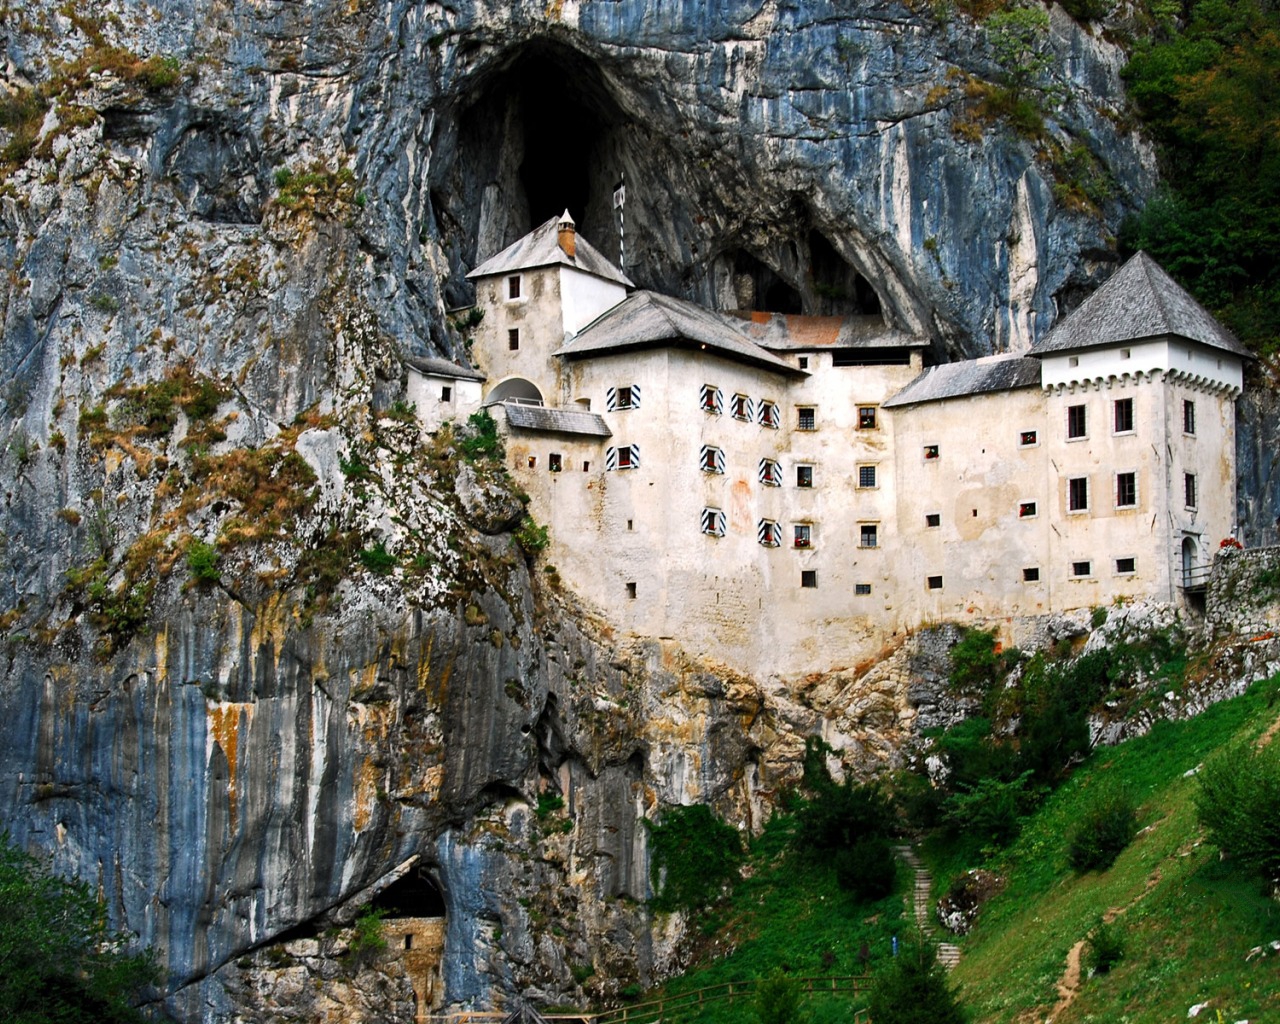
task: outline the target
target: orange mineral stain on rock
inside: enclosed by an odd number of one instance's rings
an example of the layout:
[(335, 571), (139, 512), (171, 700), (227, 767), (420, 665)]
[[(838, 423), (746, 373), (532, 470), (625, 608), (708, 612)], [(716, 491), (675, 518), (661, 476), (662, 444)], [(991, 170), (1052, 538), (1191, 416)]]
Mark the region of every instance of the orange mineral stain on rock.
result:
[(364, 760), (357, 769), (354, 784), (354, 808), (353, 823), (356, 831), (361, 832), (366, 828), (372, 818), (381, 779), (378, 767), (372, 761)]
[(237, 820), (238, 769), (237, 757), (239, 733), (242, 727), (247, 729), (251, 722), (254, 706), (250, 703), (224, 702), (207, 702), (206, 706), (209, 723), (209, 737), (222, 751), (228, 763), (228, 777), (227, 790), (231, 832), (235, 831)]

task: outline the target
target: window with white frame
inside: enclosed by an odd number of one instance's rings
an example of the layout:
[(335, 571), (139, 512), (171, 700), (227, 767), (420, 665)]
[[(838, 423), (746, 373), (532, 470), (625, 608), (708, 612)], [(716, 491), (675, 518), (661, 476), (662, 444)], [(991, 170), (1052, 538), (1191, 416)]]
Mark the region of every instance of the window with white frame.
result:
[(700, 467), (703, 472), (717, 474), (723, 474), (725, 470), (725, 458), (723, 450), (715, 446), (703, 445), (700, 452)]
[(1018, 515), (1019, 519), (1035, 518), (1038, 513), (1037, 501), (1024, 501), (1019, 503), (1018, 508)]
[(937, 443), (923, 446), (923, 457), (925, 461), (931, 461), (938, 460), (940, 456), (940, 447)]
[(723, 395), (719, 388), (709, 384), (704, 384), (700, 390), (700, 408), (705, 412), (717, 415), (721, 414), (723, 406)]
[(1115, 503), (1117, 508), (1133, 508), (1137, 506), (1136, 472), (1118, 472), (1115, 478), (1116, 482)]
[(782, 486), (782, 476), (780, 464), (774, 460), (762, 457), (759, 464), (758, 477), (760, 482), (766, 486), (777, 487)]
[(1070, 562), (1070, 578), (1083, 578), (1092, 576), (1092, 565), (1091, 560), (1081, 559)]
[(1136, 573), (1136, 558), (1131, 556), (1122, 556), (1115, 559), (1115, 573), (1118, 575), (1132, 575)]
[(941, 517), (940, 513), (927, 513), (925, 516), (925, 522), (926, 528), (939, 528), (941, 523)]
[(1134, 407), (1132, 398), (1124, 398), (1113, 401), (1113, 432), (1117, 434), (1132, 433), (1134, 429)]
[(707, 507), (702, 510), (701, 517), (701, 531), (709, 536), (720, 537), (725, 536), (726, 522), (725, 512), (717, 508)]
[(782, 540), (782, 528), (778, 522), (762, 518), (758, 523), (757, 535), (759, 544), (766, 547), (780, 547)]
[(733, 395), (730, 401), (731, 416), (735, 419), (746, 422), (751, 422), (754, 417), (753, 401), (749, 396), (740, 393)]
[(1019, 447), (1033, 447), (1038, 445), (1038, 430), (1024, 430), (1019, 433)]
[(1083, 404), (1067, 406), (1067, 439), (1080, 439), (1087, 437), (1087, 407)]
[(640, 464), (639, 446), (634, 444), (623, 446), (606, 448), (606, 470), (626, 470), (639, 468)]
[(1086, 512), (1089, 508), (1089, 490), (1087, 477), (1068, 478), (1068, 512)]
[(857, 487), (861, 489), (871, 489), (877, 487), (877, 466), (874, 464), (864, 464), (857, 467)]
[(814, 467), (811, 465), (802, 464), (796, 466), (796, 486), (799, 488), (812, 488), (814, 485)]
[(855, 583), (854, 588), (854, 596), (870, 596), (872, 592), (872, 585), (869, 583)]
[(641, 390), (639, 385), (632, 385), (611, 387), (606, 390), (606, 411), (618, 411), (640, 409)]
[(797, 548), (808, 548), (812, 547), (812, 528), (810, 524), (794, 524), (793, 529), (793, 546)]
[(771, 429), (778, 429), (780, 425), (780, 418), (777, 404), (771, 401), (763, 400), (757, 406), (758, 420), (760, 426)]

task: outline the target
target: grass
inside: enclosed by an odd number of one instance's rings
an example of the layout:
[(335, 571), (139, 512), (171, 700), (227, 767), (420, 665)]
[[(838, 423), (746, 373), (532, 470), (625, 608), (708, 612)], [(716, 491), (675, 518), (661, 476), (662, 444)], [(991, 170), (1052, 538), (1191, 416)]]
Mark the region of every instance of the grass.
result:
[[(1266, 896), (1258, 879), (1221, 860), (1215, 847), (1204, 841), (1193, 808), (1196, 778), (1184, 776), (1216, 749), (1234, 739), (1254, 739), (1280, 715), (1279, 676), (1187, 723), (1161, 723), (1147, 736), (1094, 754), (1027, 822), (1019, 839), (990, 866), (1008, 879), (1007, 888), (987, 906), (963, 946), (964, 956), (954, 976), (976, 1021), (993, 1024), (1018, 1020), (1029, 1014), (1044, 1020), (1055, 1003), (1068, 952), (1105, 914), (1113, 914), (1127, 953), (1108, 975), (1083, 980), (1073, 1003), (1054, 1017), (1056, 1024), (1093, 1021), (1141, 1023), (1185, 1019), (1191, 1005), (1207, 1001), (1229, 1021), (1280, 1019), (1280, 974), (1275, 957), (1246, 959), (1251, 950), (1280, 937), (1280, 905)], [(1109, 870), (1077, 876), (1068, 865), (1066, 837), (1100, 790), (1120, 781), (1137, 802), (1140, 833)], [(933, 858), (937, 874), (974, 865), (957, 856)]]

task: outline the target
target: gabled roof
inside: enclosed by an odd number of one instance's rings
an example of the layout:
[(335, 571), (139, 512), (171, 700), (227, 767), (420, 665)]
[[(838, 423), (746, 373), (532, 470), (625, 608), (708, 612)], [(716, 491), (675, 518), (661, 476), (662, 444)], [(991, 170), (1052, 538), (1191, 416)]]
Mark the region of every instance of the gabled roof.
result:
[(646, 291), (637, 291), (603, 314), (557, 351), (557, 355), (576, 358), (668, 344), (696, 345), (724, 357), (790, 376), (807, 376), (807, 374), (784, 362), (749, 339), (734, 320), (686, 301)]
[(745, 333), (760, 345), (772, 351), (805, 351), (847, 349), (922, 348), (929, 344), (927, 339), (910, 335), (886, 325), (879, 315), (823, 316), (751, 312), (738, 314), (746, 320)]
[(486, 260), (466, 275), (470, 280), (560, 264), (624, 285), (629, 288), (634, 286), (630, 279), (580, 235), (575, 238), (575, 256), (571, 257), (561, 248), (558, 238), (558, 226), (562, 218), (553, 217), (503, 250)]
[(512, 402), (503, 404), (509, 426), (541, 432), (585, 435), (606, 438), (611, 436), (611, 431), (600, 415), (582, 410), (525, 405)]
[(454, 379), (482, 381), (486, 379), (485, 375), (473, 369), (463, 367), (448, 360), (434, 357), (423, 357), (410, 355), (405, 357), (406, 364), (421, 373), (452, 378)]
[(1039, 387), (1041, 366), (1038, 360), (1018, 354), (1002, 354), (940, 365), (928, 368), (898, 393), (882, 404), (886, 409), (978, 394)]
[(1039, 356), (1170, 335), (1188, 339), (1247, 358), (1252, 357), (1247, 349), (1185, 291), (1146, 252), (1139, 252), (1068, 316), (1030, 349), (1030, 355)]

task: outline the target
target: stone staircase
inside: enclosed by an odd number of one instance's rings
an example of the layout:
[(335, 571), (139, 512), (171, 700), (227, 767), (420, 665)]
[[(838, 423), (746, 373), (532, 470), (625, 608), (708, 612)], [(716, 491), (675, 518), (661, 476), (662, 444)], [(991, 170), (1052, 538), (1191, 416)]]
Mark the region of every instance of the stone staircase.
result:
[[(912, 905), (916, 922), (921, 934), (929, 941), (936, 941), (937, 927), (932, 910), (931, 890), (932, 886), (931, 874), (923, 865), (913, 847), (905, 844), (895, 848), (896, 853), (913, 871)], [(962, 953), (957, 945), (947, 942), (938, 942), (937, 959), (949, 970), (959, 962)]]

